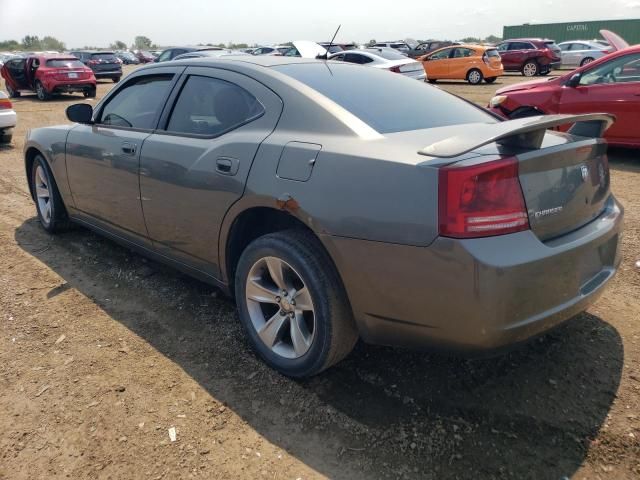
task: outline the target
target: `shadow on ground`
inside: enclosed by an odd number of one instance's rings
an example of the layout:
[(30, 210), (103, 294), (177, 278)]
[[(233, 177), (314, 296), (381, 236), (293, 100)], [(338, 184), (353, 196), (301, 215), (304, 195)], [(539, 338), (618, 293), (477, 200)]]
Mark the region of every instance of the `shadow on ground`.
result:
[(571, 476), (583, 461), (588, 443), (598, 432), (616, 395), (623, 363), (623, 345), (616, 330), (596, 316), (584, 314), (545, 337), (498, 358), (472, 360), (420, 352), (361, 345), (342, 363), (317, 377), (297, 383), (281, 377), (260, 363), (247, 348), (231, 300), (212, 297), (212, 288), (149, 261), (83, 229), (55, 237), (45, 234), (34, 217), (21, 225), (14, 234), (19, 245), (66, 280), (68, 287), (59, 287), (48, 293), (50, 299), (70, 286), (93, 300), (115, 321), (120, 322), (184, 370), (218, 400), (224, 402), (269, 441), (285, 449), (318, 472), (332, 478), (538, 478), (558, 479)]

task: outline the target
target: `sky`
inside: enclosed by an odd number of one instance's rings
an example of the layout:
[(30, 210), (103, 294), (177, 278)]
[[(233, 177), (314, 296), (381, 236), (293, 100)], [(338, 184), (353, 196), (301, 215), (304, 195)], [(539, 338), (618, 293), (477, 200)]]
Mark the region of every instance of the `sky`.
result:
[(342, 25), (337, 42), (407, 39), (458, 39), (470, 36), (483, 38), (491, 34), (501, 36), (503, 25), (612, 19), (640, 18), (640, 0), (598, 0), (589, 2), (582, 0), (461, 0), (450, 1), (404, 0), (395, 2), (371, 0), (362, 1), (248, 0), (208, 1), (204, 0), (0, 0), (0, 40), (21, 39), (26, 35), (53, 36), (66, 43), (68, 48), (87, 46), (106, 46), (118, 39), (130, 45), (136, 35), (144, 35), (160, 46), (205, 43), (227, 43), (270, 44), (296, 40), (329, 41), (338, 25)]

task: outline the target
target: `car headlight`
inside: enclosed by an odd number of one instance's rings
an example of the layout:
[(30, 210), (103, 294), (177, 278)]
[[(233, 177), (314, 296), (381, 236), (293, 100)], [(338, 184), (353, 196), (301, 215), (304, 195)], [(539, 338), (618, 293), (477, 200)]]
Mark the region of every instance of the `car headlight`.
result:
[(491, 107), (496, 107), (500, 105), (506, 101), (507, 97), (506, 95), (497, 95), (499, 96), (494, 96), (490, 101), (490, 103)]

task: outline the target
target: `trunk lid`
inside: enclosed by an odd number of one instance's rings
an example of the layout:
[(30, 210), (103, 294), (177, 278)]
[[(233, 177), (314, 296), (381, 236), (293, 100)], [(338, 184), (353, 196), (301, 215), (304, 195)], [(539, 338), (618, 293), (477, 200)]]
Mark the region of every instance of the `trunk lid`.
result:
[(561, 146), (537, 150), (517, 155), (519, 162), (519, 178), (527, 209), (531, 230), (543, 241), (562, 235), (579, 228), (595, 219), (603, 210), (610, 191), (610, 182), (609, 169), (606, 151), (606, 144), (588, 141), (566, 144)]

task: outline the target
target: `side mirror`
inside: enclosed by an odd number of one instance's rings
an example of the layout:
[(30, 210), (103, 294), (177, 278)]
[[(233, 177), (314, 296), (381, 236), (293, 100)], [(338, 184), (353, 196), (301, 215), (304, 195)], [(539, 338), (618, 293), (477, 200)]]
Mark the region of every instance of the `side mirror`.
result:
[(73, 122), (83, 124), (92, 124), (93, 109), (91, 105), (87, 104), (75, 104), (70, 106), (66, 110), (66, 114), (68, 119)]
[(572, 75), (568, 81), (566, 85), (573, 88), (577, 87), (580, 83), (581, 75), (580, 73), (575, 73), (577, 74)]

